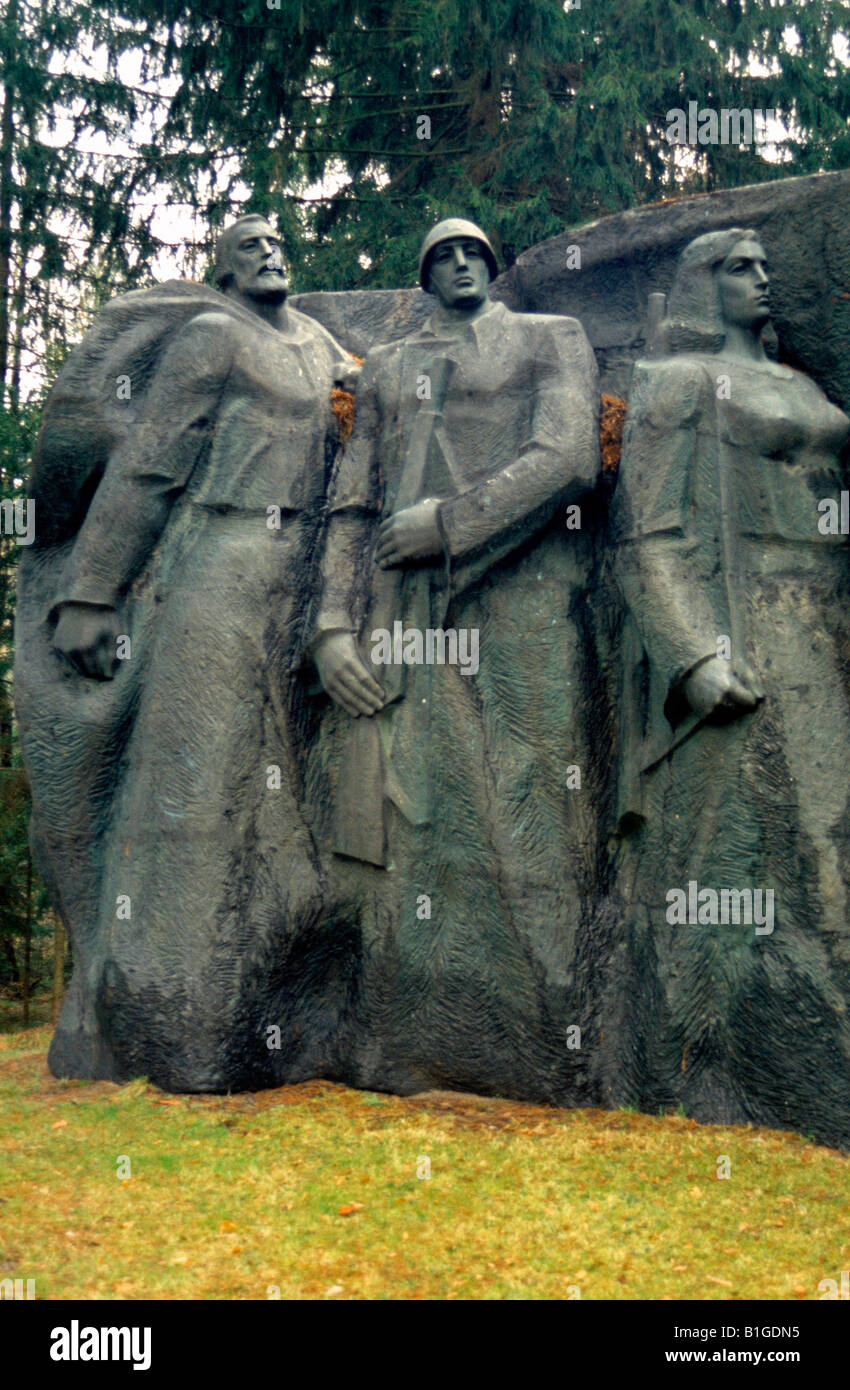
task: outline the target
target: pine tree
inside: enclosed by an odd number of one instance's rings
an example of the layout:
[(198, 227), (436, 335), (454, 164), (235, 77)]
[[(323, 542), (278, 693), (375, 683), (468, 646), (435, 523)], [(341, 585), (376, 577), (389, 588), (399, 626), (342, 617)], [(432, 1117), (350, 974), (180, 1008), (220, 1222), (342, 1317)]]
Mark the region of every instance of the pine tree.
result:
[[(137, 0), (141, 12), (169, 26), (168, 69), (181, 84), (166, 125), (171, 135), (232, 156), (231, 201), (241, 181), (249, 192), (244, 206), (268, 208), (279, 216), (298, 289), (410, 284), (422, 227), (451, 212), (470, 214), (490, 230), (507, 264), (524, 248), (577, 222), (654, 199), (843, 166), (850, 155), (850, 92), (846, 63), (848, 12), (843, 0), (584, 0), (429, 0), (327, 0), (307, 6), (290, 0), (206, 4), (202, 14), (172, 1)], [(683, 152), (668, 142), (668, 112), (693, 100), (701, 107), (776, 110), (779, 148), (707, 146)]]

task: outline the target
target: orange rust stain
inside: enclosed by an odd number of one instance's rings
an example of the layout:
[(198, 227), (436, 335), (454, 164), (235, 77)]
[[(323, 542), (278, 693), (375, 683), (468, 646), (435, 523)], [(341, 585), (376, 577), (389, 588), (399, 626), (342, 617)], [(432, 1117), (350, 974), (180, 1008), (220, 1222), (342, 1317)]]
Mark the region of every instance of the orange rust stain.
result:
[(355, 399), (353, 394), (340, 388), (334, 388), (331, 394), (331, 406), (337, 421), (338, 434), (340, 443), (345, 444), (349, 438), (353, 429), (355, 410)]
[(622, 440), (627, 404), (620, 398), (603, 393), (601, 398), (602, 404), (600, 420), (600, 446), (603, 468), (607, 472), (617, 472), (621, 454)]

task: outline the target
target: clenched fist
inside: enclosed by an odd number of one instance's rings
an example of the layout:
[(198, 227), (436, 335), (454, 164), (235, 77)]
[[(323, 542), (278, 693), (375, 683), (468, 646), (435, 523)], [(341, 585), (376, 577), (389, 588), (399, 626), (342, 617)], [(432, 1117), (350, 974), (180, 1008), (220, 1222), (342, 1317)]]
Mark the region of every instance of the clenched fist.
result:
[(700, 665), (684, 683), (683, 692), (691, 708), (705, 719), (722, 722), (754, 709), (765, 698), (755, 675), (749, 668), (738, 672), (725, 658), (714, 657)]
[(70, 662), (81, 675), (98, 680), (112, 680), (118, 665), (117, 640), (120, 634), (120, 622), (116, 610), (110, 607), (76, 603), (63, 604), (53, 640), (53, 647)]

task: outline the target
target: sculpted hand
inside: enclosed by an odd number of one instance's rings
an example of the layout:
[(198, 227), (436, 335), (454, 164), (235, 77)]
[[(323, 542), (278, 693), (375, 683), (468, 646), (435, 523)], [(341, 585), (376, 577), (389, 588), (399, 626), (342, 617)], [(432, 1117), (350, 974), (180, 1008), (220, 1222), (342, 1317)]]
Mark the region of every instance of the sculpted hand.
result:
[(323, 638), (312, 655), (324, 689), (330, 697), (353, 717), (360, 715), (373, 715), (383, 706), (385, 698), (382, 688), (360, 659), (354, 637), (350, 632), (331, 632)]
[(428, 558), (442, 553), (442, 542), (437, 520), (440, 499), (428, 498), (395, 514), (381, 524), (375, 558), (380, 568), (387, 568), (413, 560)]
[(98, 607), (86, 604), (69, 603), (63, 605), (53, 640), (54, 649), (61, 653), (83, 676), (99, 680), (111, 680), (119, 663), (117, 655), (117, 641), (121, 628), (117, 612), (111, 607)]
[(335, 363), (333, 369), (333, 385), (350, 393), (355, 393), (359, 376), (362, 370), (362, 364), (349, 359)]
[(700, 665), (687, 680), (684, 685), (684, 695), (693, 710), (704, 718), (712, 718), (717, 721), (734, 718), (755, 708), (764, 697), (753, 672), (749, 667), (737, 672), (728, 660), (718, 657), (714, 657)]

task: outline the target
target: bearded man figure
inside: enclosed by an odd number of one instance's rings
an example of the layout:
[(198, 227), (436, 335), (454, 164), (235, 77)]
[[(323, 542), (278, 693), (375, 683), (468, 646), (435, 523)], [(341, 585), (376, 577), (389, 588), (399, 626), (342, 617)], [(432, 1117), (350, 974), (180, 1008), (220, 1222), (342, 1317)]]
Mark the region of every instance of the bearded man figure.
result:
[[(301, 755), (311, 717), (294, 676), (335, 432), (329, 397), (345, 353), (319, 324), (289, 307), (278, 238), (265, 218), (250, 214), (226, 229), (216, 250), (217, 291), (182, 281), (119, 297), (106, 306), (59, 376), (48, 405), (32, 477), (38, 534), (20, 566), (16, 682), (22, 750), (33, 788), (32, 840), (36, 862), (73, 942), (74, 975), (49, 1055), (55, 1075), (122, 1079), (142, 1073), (169, 1090), (232, 1090), (334, 1071), (338, 1039), (332, 1027), (334, 989), (346, 990), (335, 964), (344, 932), (331, 929), (331, 893), (303, 814)], [(304, 974), (320, 979), (327, 968), (336, 982), (321, 1000), (322, 1019), (305, 1027)]]

